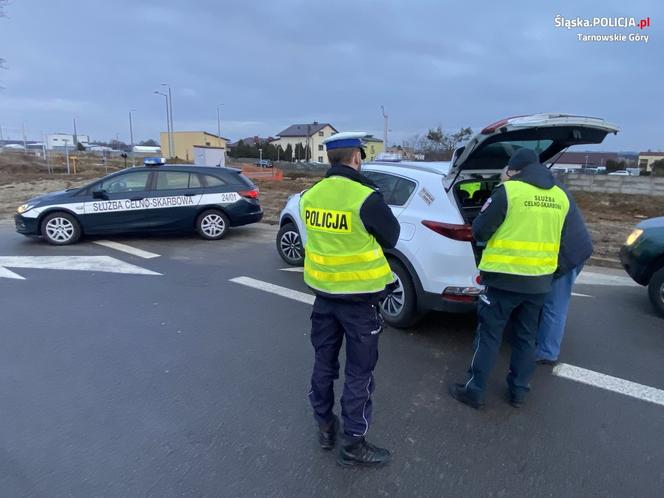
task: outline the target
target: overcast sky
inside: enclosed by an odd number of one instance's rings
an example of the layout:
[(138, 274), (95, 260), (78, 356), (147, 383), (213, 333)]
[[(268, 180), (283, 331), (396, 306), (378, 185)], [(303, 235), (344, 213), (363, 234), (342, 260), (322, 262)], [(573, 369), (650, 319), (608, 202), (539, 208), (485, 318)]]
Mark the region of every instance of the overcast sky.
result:
[[(72, 117), (77, 117), (78, 132), (99, 140), (129, 139), (128, 111), (134, 108), (134, 141), (156, 137), (165, 126), (164, 98), (153, 94), (162, 82), (172, 85), (175, 129), (217, 131), (216, 104), (222, 102), (222, 135), (233, 139), (255, 135), (274, 135), (291, 124), (315, 121), (332, 123), (339, 130), (365, 130), (382, 137), (381, 104), (390, 116), (390, 144), (439, 125), (448, 130), (471, 125), (475, 130), (502, 117), (540, 112), (563, 112), (599, 116), (619, 125), (622, 132), (606, 138), (604, 150), (664, 150), (663, 86), (664, 82), (664, 9), (661, 1), (547, 2), (519, 1), (501, 2), (381, 1), (341, 0), (318, 2), (294, 0), (252, 1), (191, 0), (187, 1), (106, 0), (66, 1), (10, 0), (4, 19), (0, 19), (0, 58), (7, 60), (0, 73), (0, 121), (5, 137), (20, 138), (23, 122), (29, 138), (38, 139), (42, 133), (72, 130)], [(650, 29), (566, 29), (553, 26), (557, 13), (567, 18), (612, 16), (651, 17)], [(648, 43), (581, 43), (576, 33), (648, 34)]]

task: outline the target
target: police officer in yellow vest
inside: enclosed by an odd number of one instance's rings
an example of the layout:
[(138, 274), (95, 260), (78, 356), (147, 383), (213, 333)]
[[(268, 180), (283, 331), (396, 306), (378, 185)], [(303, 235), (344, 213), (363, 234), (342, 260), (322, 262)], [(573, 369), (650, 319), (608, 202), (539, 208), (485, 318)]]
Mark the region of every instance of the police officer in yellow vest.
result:
[(339, 352), (345, 337), (346, 345), (345, 385), (341, 401), (344, 438), (337, 460), (342, 465), (378, 466), (389, 461), (390, 451), (372, 445), (365, 440), (372, 418), (373, 371), (378, 360), (378, 341), (382, 328), (382, 319), (379, 314), (379, 299), (394, 278), (381, 247), (394, 248), (401, 228), (376, 186), (359, 172), (361, 160), (365, 158), (363, 139), (366, 133), (349, 132), (336, 134), (325, 141), (330, 167), (325, 178), (303, 194), (300, 201), (300, 213), (306, 229), (304, 280), (316, 295), (312, 315), (311, 341), (316, 353), (309, 397), (319, 429), (318, 438), (322, 449), (334, 449), (339, 422), (333, 410), (334, 396), (333, 385), (339, 374)]
[(502, 176), (503, 182), (492, 194), (473, 223), (473, 235), (478, 244), (486, 243), (479, 266), (482, 282), (486, 288), (478, 301), (478, 325), (467, 382), (450, 386), (450, 394), (459, 401), (475, 408), (481, 408), (484, 404), (487, 379), (496, 361), (505, 327), (510, 321), (512, 326), (512, 352), (507, 382), (508, 386), (507, 399), (511, 405), (517, 408), (523, 404), (535, 366), (535, 345), (540, 313), (557, 267), (562, 234), (569, 210), (570, 200), (566, 192), (556, 185), (551, 172), (539, 162), (539, 156), (531, 149), (521, 148), (513, 154)]

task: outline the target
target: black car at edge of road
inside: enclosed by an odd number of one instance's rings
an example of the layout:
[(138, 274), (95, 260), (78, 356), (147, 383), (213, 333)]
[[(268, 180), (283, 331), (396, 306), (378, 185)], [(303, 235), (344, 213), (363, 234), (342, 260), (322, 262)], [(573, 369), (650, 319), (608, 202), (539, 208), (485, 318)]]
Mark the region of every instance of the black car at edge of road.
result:
[(640, 285), (648, 286), (650, 300), (657, 311), (664, 317), (664, 216), (641, 221), (627, 239), (620, 252), (620, 258), (625, 271)]
[(241, 171), (233, 168), (183, 165), (164, 165), (163, 159), (147, 160), (144, 167), (129, 168), (101, 178), (85, 186), (46, 194), (31, 199), (17, 209), (15, 216), (16, 232), (28, 236), (40, 236), (53, 245), (73, 244), (83, 235), (156, 232), (197, 232), (203, 239), (218, 240), (224, 236), (229, 228), (259, 222), (263, 214), (258, 198), (259, 190)]

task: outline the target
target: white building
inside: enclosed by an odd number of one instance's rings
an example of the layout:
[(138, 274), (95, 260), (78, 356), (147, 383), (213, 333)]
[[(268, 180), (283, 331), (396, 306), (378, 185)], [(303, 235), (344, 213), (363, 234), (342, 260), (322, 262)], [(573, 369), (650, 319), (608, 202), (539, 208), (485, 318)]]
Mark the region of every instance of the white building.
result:
[(305, 157), (297, 157), (295, 151), (296, 145), (300, 144), (305, 148), (309, 145), (311, 152), (310, 160), (320, 162), (327, 162), (327, 155), (323, 143), (323, 140), (338, 132), (330, 123), (322, 123), (314, 122), (310, 124), (296, 124), (291, 126), (276, 135), (279, 137), (271, 142), (273, 146), (279, 146), (285, 151), (289, 144), (292, 147), (294, 159), (299, 160), (305, 160)]
[[(46, 145), (49, 150), (64, 148), (66, 144), (69, 148), (75, 148), (74, 138), (73, 134), (65, 133), (54, 133), (46, 135)], [(76, 138), (78, 142), (85, 146), (89, 145), (89, 135), (84, 135), (78, 134)]]

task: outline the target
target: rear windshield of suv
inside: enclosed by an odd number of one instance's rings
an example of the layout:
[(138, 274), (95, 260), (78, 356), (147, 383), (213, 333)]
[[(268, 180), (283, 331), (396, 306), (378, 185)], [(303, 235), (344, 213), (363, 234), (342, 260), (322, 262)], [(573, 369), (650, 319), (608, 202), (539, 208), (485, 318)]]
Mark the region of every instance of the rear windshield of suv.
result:
[(538, 155), (552, 145), (553, 141), (548, 139), (543, 140), (521, 141), (512, 141), (496, 142), (486, 146), (474, 153), (465, 164), (464, 169), (501, 169), (505, 167), (513, 154), (518, 150), (522, 148), (528, 148), (536, 152)]

